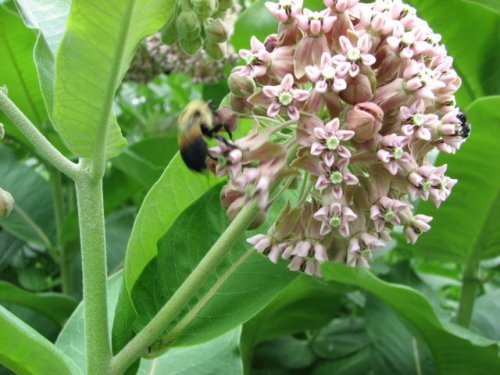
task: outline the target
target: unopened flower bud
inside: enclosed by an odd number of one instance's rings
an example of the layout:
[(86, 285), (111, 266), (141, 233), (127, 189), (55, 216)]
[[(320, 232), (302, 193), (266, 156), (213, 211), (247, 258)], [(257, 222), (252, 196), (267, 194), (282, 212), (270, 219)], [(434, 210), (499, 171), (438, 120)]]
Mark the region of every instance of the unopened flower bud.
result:
[(371, 82), (368, 76), (360, 74), (350, 80), (347, 84), (347, 88), (339, 93), (341, 98), (350, 104), (355, 104), (370, 101), (373, 97), (373, 90)]
[(219, 5), (217, 0), (191, 0), (191, 4), (193, 8), (194, 12), (204, 19), (210, 17), (217, 9)]
[(205, 30), (207, 41), (213, 43), (222, 43), (228, 40), (230, 32), (226, 24), (219, 19), (210, 19), (207, 23)]
[(214, 43), (209, 42), (205, 43), (204, 48), (206, 52), (209, 56), (215, 60), (219, 60), (223, 58), (224, 58), (227, 53), (227, 44), (225, 43)]
[(11, 194), (8, 192), (0, 188), (0, 219), (2, 219), (7, 218), (10, 214), (14, 206), (15, 202)]
[(194, 11), (190, 10), (183, 10), (179, 15), (176, 21), (176, 25), (177, 31), (182, 40), (183, 39), (192, 41), (198, 39), (200, 35), (201, 29), (201, 24), (197, 15)]
[(354, 131), (357, 134), (353, 137), (357, 142), (363, 143), (372, 139), (381, 129), (384, 114), (381, 108), (374, 103), (370, 102), (360, 103), (354, 106), (348, 111), (346, 121), (347, 119), (347, 128)]
[(4, 125), (1, 122), (0, 125), (0, 141), (2, 141), (4, 139), (5, 135)]
[(201, 38), (199, 38), (194, 40), (184, 39), (184, 38), (179, 41), (179, 44), (182, 50), (186, 53), (190, 55), (194, 55), (202, 46), (202, 42)]
[(178, 14), (175, 14), (171, 16), (169, 20), (165, 26), (161, 31), (161, 38), (162, 42), (168, 45), (171, 45), (176, 42), (179, 38), (179, 34), (176, 22), (178, 18)]
[(255, 83), (252, 77), (245, 75), (238, 74), (234, 73), (235, 74), (231, 74), (228, 80), (228, 85), (232, 93), (237, 96), (242, 97), (248, 97), (254, 94), (256, 87)]

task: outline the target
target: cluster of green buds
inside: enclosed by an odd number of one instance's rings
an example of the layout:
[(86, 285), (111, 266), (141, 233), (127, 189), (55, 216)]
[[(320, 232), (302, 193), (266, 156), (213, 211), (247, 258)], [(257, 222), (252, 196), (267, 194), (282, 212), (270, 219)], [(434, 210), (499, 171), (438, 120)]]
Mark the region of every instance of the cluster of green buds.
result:
[(181, 0), (176, 3), (175, 9), (169, 21), (162, 31), (162, 40), (167, 44), (171, 45), (177, 42), (184, 52), (192, 55), (202, 48), (206, 51), (209, 56), (217, 60), (221, 59), (226, 55), (227, 47), (227, 42), (231, 32), (231, 28), (224, 18), (228, 15), (228, 11), (233, 7), (233, 0)]
[[(9, 216), (13, 208), (14, 204), (14, 200), (11, 194), (1, 188), (0, 189), (0, 220)], [(0, 140), (1, 142), (4, 138), (5, 134), (4, 126), (1, 122), (0, 125)]]

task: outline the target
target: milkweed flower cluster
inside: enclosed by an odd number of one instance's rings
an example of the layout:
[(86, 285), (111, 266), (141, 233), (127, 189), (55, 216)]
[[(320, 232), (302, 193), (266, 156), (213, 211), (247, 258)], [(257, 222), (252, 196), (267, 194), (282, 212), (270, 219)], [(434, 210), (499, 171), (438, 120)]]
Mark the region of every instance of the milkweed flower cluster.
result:
[(415, 243), (419, 235), (429, 230), (431, 217), (414, 213), (413, 200), (431, 200), (437, 208), (449, 195), (457, 181), (445, 175), (447, 166), (433, 166), (427, 156), (432, 149), (455, 154), (468, 134), (461, 114), (456, 106), (454, 94), (462, 84), (440, 39), (416, 13), (415, 9), (397, 0), (378, 0), (368, 5), (354, 0), (324, 0), (325, 10), (318, 12), (308, 10), (300, 0), (281, 0), (276, 3), (266, 3), (267, 8), (279, 22), (278, 32), (262, 40), (252, 37), (250, 49), (239, 51), (245, 64), (234, 68), (229, 79), (232, 108), (243, 116), (254, 118), (257, 124), (248, 135), (229, 145), (222, 143), (212, 151), (218, 158), (215, 173), (229, 176), (228, 184), (222, 189), (222, 201), (232, 219), (251, 199), (258, 199), (262, 212), (256, 223), (261, 222), (278, 186), (299, 186), (298, 198), (287, 204), (269, 231), (249, 238), (248, 242), (273, 262), (283, 259), (289, 261), (289, 269), (319, 276), (321, 262), (343, 262), (353, 266), (368, 267), (373, 251), (386, 245), (395, 226), (400, 226), (409, 242)]

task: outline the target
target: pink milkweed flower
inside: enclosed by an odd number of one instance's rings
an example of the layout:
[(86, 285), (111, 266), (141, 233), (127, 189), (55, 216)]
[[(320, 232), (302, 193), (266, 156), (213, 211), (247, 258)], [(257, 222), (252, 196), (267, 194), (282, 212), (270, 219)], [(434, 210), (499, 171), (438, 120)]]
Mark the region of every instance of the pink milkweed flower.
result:
[(414, 200), (418, 198), (425, 200), (431, 199), (437, 209), (443, 201), (446, 200), (450, 193), (453, 186), (457, 183), (457, 179), (452, 179), (444, 175), (448, 166), (445, 165), (438, 167), (428, 165), (417, 168), (418, 169), (410, 174), (408, 178), (409, 182), (408, 187), (409, 196)]
[(323, 207), (318, 210), (313, 216), (315, 220), (321, 221), (320, 234), (324, 236), (330, 233), (333, 228), (337, 228), (341, 236), (346, 237), (350, 236), (349, 226), (349, 222), (353, 221), (358, 217), (348, 206), (342, 206), (340, 203), (336, 202), (327, 207)]
[(308, 275), (313, 276), (322, 277), (320, 265), (316, 260), (295, 256), (287, 268), (292, 271), (301, 271)]
[(459, 149), (461, 145), (464, 141), (464, 139), (461, 135), (461, 123), (458, 117), (458, 109), (453, 110), (442, 117), (438, 130), (440, 137), (436, 144), (436, 146), (439, 150), (444, 152), (453, 154)]
[[(338, 118), (336, 118), (325, 124), (321, 123), (312, 130), (316, 139), (311, 146), (310, 153), (314, 156), (321, 156), (327, 167), (331, 168), (336, 160), (340, 157), (341, 160), (337, 160), (337, 164), (340, 165), (347, 164), (347, 160), (352, 156), (348, 148), (341, 144), (342, 141), (350, 140), (354, 135), (354, 131), (348, 130), (339, 130), (340, 126), (340, 122)], [(345, 158), (345, 162), (340, 161)]]
[(407, 31), (405, 29), (402, 23), (397, 22), (393, 30), (393, 35), (387, 38), (387, 44), (395, 51), (399, 52), (399, 55), (404, 59), (410, 59), (415, 55), (420, 54), (429, 49), (429, 44), (425, 41), (430, 33), (428, 28), (423, 26), (419, 26)]
[(303, 4), (303, 0), (281, 0), (277, 3), (271, 2), (266, 2), (265, 5), (274, 17), (278, 19), (280, 22), (285, 23), (293, 22), (294, 19), (301, 13)]
[(308, 9), (304, 9), (302, 14), (296, 16), (297, 26), (305, 33), (307, 33), (312, 36), (316, 36), (330, 32), (337, 17), (330, 15), (329, 10), (325, 10), (320, 12), (315, 12)]
[(386, 197), (382, 197), (377, 203), (370, 208), (370, 217), (373, 221), (377, 232), (382, 232), (384, 229), (386, 224), (398, 225), (402, 223), (398, 214), (403, 210), (408, 207), (408, 204), (399, 200)]
[(382, 248), (386, 245), (375, 236), (367, 233), (363, 233), (351, 239), (348, 249), (347, 254), (347, 264), (353, 267), (369, 268), (368, 260), (372, 257), (372, 250), (378, 248)]
[(439, 119), (437, 115), (433, 114), (426, 114), (425, 111), (426, 106), (424, 101), (420, 99), (409, 107), (401, 106), (399, 118), (402, 123), (401, 132), (407, 136), (414, 136), (419, 139), (430, 141), (432, 137), (436, 132), (437, 127), (439, 123)]
[(331, 170), (319, 176), (315, 185), (315, 188), (320, 191), (325, 190), (327, 194), (331, 194), (335, 199), (341, 199), (343, 194), (342, 184), (351, 185), (357, 185), (359, 182), (358, 178), (350, 172), (347, 168), (339, 169), (334, 166)]
[(265, 45), (261, 42), (254, 36), (252, 36), (250, 41), (251, 45), (251, 49), (249, 50), (241, 49), (239, 52), (241, 58), (245, 60), (246, 64), (245, 66), (238, 67), (232, 70), (235, 73), (249, 75), (253, 78), (260, 77), (266, 74), (271, 58), (270, 53), (266, 50)]
[(328, 91), (340, 92), (346, 88), (347, 84), (344, 78), (340, 76), (336, 68), (333, 64), (331, 54), (324, 52), (321, 57), (320, 67), (314, 66), (315, 65), (306, 66), (305, 71), (308, 77), (315, 85), (315, 90), (320, 93), (324, 94)]
[(344, 12), (356, 6), (359, 2), (359, 0), (323, 0), (324, 4), (328, 7), (338, 12)]
[(420, 234), (428, 231), (432, 227), (428, 224), (433, 218), (426, 215), (421, 214), (417, 214), (407, 223), (405, 224), (405, 228), (404, 232), (408, 243), (415, 244)]
[(383, 137), (380, 143), (380, 148), (377, 152), (377, 158), (384, 163), (384, 167), (393, 175), (397, 174), (399, 169), (407, 169), (411, 163), (411, 155), (405, 150), (405, 146), (409, 143), (409, 138), (405, 136), (399, 136), (394, 133)]
[(276, 117), (282, 108), (286, 108), (289, 117), (293, 120), (298, 120), (300, 116), (298, 108), (300, 102), (304, 102), (309, 97), (309, 93), (307, 90), (295, 89), (293, 88), (294, 84), (294, 80), (293, 75), (287, 74), (283, 79), (280, 85), (274, 86), (263, 86), (262, 93), (268, 98), (272, 99), (267, 111), (267, 115), (270, 117)]
[(376, 57), (369, 53), (372, 45), (372, 38), (369, 34), (365, 34), (359, 38), (355, 48), (346, 36), (340, 36), (339, 41), (343, 54), (338, 54), (332, 58), (332, 62), (338, 66), (341, 73), (346, 73), (348, 72), (351, 77), (356, 77), (360, 72), (360, 65), (371, 66), (376, 62)]
[(405, 88), (413, 93), (418, 97), (424, 99), (429, 99), (433, 100), (436, 96), (434, 92), (446, 86), (443, 82), (439, 81), (436, 77), (436, 73), (432, 70), (426, 67), (426, 65), (422, 62), (418, 62), (414, 60), (410, 60), (403, 72), (403, 76), (406, 82)]

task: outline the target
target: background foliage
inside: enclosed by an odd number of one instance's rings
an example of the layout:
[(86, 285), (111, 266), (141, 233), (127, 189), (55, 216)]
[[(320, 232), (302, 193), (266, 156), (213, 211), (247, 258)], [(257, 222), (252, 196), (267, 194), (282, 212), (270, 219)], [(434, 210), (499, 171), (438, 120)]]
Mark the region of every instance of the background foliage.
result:
[[(438, 155), (438, 164), (448, 164), (449, 176), (460, 179), (449, 200), (438, 211), (424, 201), (417, 210), (433, 217), (433, 229), (412, 246), (400, 239), (377, 255), (370, 272), (332, 264), (324, 268), (324, 281), (289, 273), (283, 265), (274, 266), (256, 254), (247, 255), (243, 237), (195, 301), (191, 302), (168, 335), (153, 346), (152, 353), (162, 353), (167, 342), (174, 348), (155, 359), (141, 360), (138, 373), (217, 374), (332, 374), (337, 375), (386, 374), (500, 374), (499, 342), (500, 338), (500, 157), (497, 144), (500, 137), (500, 10), (496, 0), (411, 0), (421, 16), (441, 34), (463, 82), (457, 104), (466, 111), (473, 128), (471, 138), (455, 156)], [(114, 317), (113, 344), (116, 351), (158, 310), (228, 224), (218, 200), (218, 180), (189, 172), (176, 154), (175, 116), (191, 99), (222, 99), (228, 91), (223, 79), (212, 83), (192, 83), (192, 77), (181, 72), (164, 72), (146, 83), (121, 81), (130, 64), (138, 41), (161, 28), (170, 11), (165, 2), (154, 0), (154, 6), (137, 5), (128, 24), (104, 3), (79, 2), (70, 10), (68, 0), (0, 2), (0, 84), (8, 87), (9, 96), (65, 155), (87, 156), (95, 146), (80, 141), (94, 132), (94, 127), (107, 113), (100, 104), (115, 108), (109, 142), (104, 188), (108, 254), (110, 316)], [(85, 366), (83, 328), (81, 272), (75, 194), (69, 180), (52, 169), (1, 113), (7, 136), (0, 146), (0, 187), (11, 192), (17, 202), (12, 216), (0, 222), (0, 362), (19, 373), (81, 373)], [(261, 1), (240, 3), (243, 9), (236, 22), (231, 44), (237, 49), (247, 48), (251, 34), (263, 38), (277, 27)], [(106, 37), (90, 27), (80, 28), (82, 12), (110, 28)], [(26, 360), (26, 346), (39, 351), (41, 361)], [(305, 3), (313, 9), (323, 2), (314, 0)], [(48, 348), (48, 341), (56, 342), (58, 350)], [(71, 48), (78, 39), (81, 50)], [(0, 365), (0, 373), (11, 373)]]

